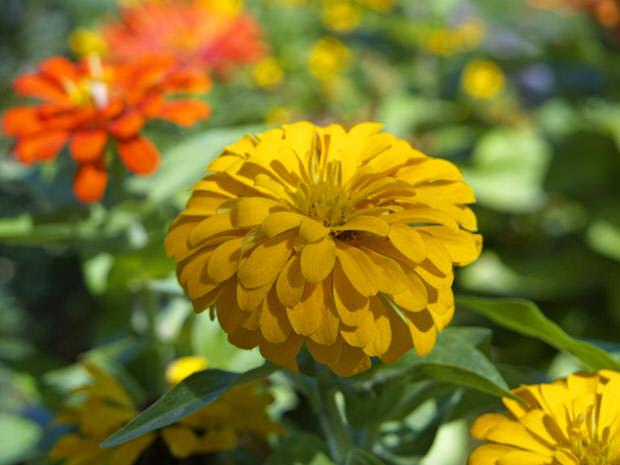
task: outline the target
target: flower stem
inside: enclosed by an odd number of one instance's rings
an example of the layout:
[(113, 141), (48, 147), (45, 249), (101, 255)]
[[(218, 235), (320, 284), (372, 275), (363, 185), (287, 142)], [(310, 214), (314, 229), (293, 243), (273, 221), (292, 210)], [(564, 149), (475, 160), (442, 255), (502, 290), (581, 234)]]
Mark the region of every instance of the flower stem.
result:
[(323, 428), (332, 457), (336, 463), (342, 463), (350, 449), (353, 448), (353, 442), (348, 428), (340, 413), (335, 401), (334, 391), (328, 386), (327, 381), (324, 377), (317, 378), (317, 396), (319, 400), (319, 417), (322, 428)]

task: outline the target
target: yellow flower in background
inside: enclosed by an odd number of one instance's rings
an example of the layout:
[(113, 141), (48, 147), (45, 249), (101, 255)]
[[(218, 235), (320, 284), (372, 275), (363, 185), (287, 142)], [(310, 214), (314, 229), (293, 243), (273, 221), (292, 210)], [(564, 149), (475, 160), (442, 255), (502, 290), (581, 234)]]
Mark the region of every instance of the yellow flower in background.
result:
[[(231, 389), (210, 404), (158, 432), (150, 432), (119, 446), (105, 449), (98, 446), (109, 436), (134, 418), (138, 413), (127, 393), (117, 381), (95, 365), (84, 362), (84, 366), (94, 381), (76, 390), (75, 394), (82, 397), (77, 405), (69, 405), (56, 417), (55, 422), (74, 424), (78, 431), (62, 436), (50, 453), (50, 459), (64, 461), (68, 465), (133, 465), (160, 436), (173, 458), (185, 458), (195, 454), (202, 454), (233, 449), (240, 443), (241, 437), (248, 434), (261, 440), (269, 433), (285, 435), (286, 431), (281, 426), (270, 419), (265, 409), (274, 399), (264, 391), (264, 383), (259, 381)], [(201, 369), (199, 365), (206, 363), (205, 358), (187, 357), (171, 364), (168, 369), (169, 381), (180, 381), (190, 374)]]
[(470, 18), (454, 28), (441, 28), (433, 30), (428, 37), (426, 43), (426, 48), (432, 53), (441, 56), (450, 56), (460, 52), (474, 50), (481, 44), (485, 34), (485, 29), (484, 24), (479, 18)]
[(359, 25), (361, 14), (360, 8), (350, 0), (323, 0), (322, 15), (323, 21), (327, 26), (335, 31), (343, 33), (349, 32), (353, 30)]
[(73, 53), (78, 57), (86, 57), (92, 55), (104, 55), (107, 49), (106, 43), (102, 36), (94, 31), (79, 27), (72, 32), (69, 38), (69, 45)]
[(77, 389), (74, 394), (85, 395), (85, 399), (76, 406), (68, 406), (54, 419), (58, 423), (68, 423), (76, 425), (77, 431), (61, 437), (50, 452), (51, 460), (66, 460), (66, 464), (111, 465), (132, 465), (139, 457), (153, 442), (156, 438), (155, 433), (150, 433), (132, 440), (115, 448), (103, 449), (98, 446), (113, 433), (136, 416), (138, 412), (134, 407), (132, 401), (123, 388), (118, 382), (95, 365), (88, 363), (83, 363), (84, 367), (92, 377), (93, 383)]
[(196, 372), (204, 370), (208, 368), (208, 363), (207, 359), (201, 356), (186, 356), (178, 359), (168, 365), (166, 372), (166, 379), (169, 384), (177, 384), (192, 374)]
[(392, 134), (380, 133), (380, 123), (362, 123), (347, 132), (340, 126), (317, 127), (307, 122), (300, 122), (254, 136), (246, 136), (228, 148), (206, 168), (211, 173), (196, 184), (185, 209), (171, 226), (165, 244), (168, 254), (176, 259), (178, 279), (198, 312), (215, 305), (217, 317), (230, 342), (246, 350), (258, 346), (264, 358), (296, 371), (296, 356), (303, 343), (315, 359), (341, 376), (350, 376), (370, 368), (370, 357), (377, 356), (389, 364), (414, 347), (421, 356), (433, 348), (437, 330), (442, 330), (451, 319), (455, 308), (452, 293), (453, 267), (473, 262), (481, 251), (481, 236), (474, 234), (477, 219), (467, 205), (475, 201), (473, 192), (462, 180), (462, 174), (451, 162), (426, 156)]
[(486, 31), (484, 22), (476, 18), (472, 18), (460, 24), (457, 30), (460, 36), (461, 46), (462, 49), (468, 51), (474, 50), (479, 47), (485, 37)]
[(441, 28), (432, 31), (428, 39), (427, 44), (428, 50), (437, 55), (444, 56), (449, 56), (461, 51), (461, 37), (457, 30), (446, 28)]
[(375, 10), (384, 12), (388, 11), (392, 9), (394, 5), (394, 0), (356, 0), (361, 4), (367, 7)]
[(477, 98), (486, 99), (494, 97), (502, 91), (505, 79), (502, 71), (500, 67), (492, 61), (484, 60), (476, 60), (468, 63), (462, 72), (461, 83), (463, 90), (470, 95)]
[(308, 65), (311, 72), (315, 77), (321, 80), (329, 78), (342, 69), (349, 60), (351, 54), (348, 48), (342, 42), (335, 38), (327, 37), (316, 42), (311, 51)]
[(212, 11), (224, 14), (228, 14), (232, 16), (236, 15), (240, 13), (244, 6), (243, 0), (200, 0), (201, 3), (203, 3)]
[(620, 463), (620, 373), (604, 370), (595, 374), (579, 373), (549, 384), (527, 385), (514, 389), (513, 393), (527, 401), (527, 405), (511, 399), (502, 399), (510, 412), (504, 414), (490, 413), (482, 416), (476, 420), (470, 432), (473, 437), (487, 441), (469, 456), (468, 465), (614, 465)]
[(266, 124), (271, 125), (277, 125), (279, 126), (283, 124), (290, 123), (292, 120), (292, 114), (290, 110), (284, 107), (277, 106), (270, 109), (265, 116), (264, 120)]
[(268, 89), (276, 87), (282, 81), (283, 75), (283, 70), (278, 61), (273, 57), (266, 57), (255, 64), (252, 68), (252, 77), (254, 82), (258, 87)]

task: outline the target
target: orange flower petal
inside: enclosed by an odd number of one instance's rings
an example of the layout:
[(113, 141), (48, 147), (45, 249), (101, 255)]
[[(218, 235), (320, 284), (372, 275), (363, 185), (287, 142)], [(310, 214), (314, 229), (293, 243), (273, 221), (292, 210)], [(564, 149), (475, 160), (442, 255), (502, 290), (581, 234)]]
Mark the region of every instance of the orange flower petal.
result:
[(184, 99), (166, 103), (158, 117), (182, 126), (188, 127), (194, 124), (198, 119), (205, 119), (210, 115), (211, 111), (210, 107), (206, 103), (194, 100)]
[(87, 164), (81, 164), (77, 169), (73, 188), (75, 196), (82, 202), (87, 203), (98, 201), (102, 198), (105, 190), (108, 178), (106, 170), (102, 167), (100, 163), (91, 163)]
[(49, 78), (36, 74), (25, 74), (16, 78), (13, 85), (17, 92), (25, 96), (39, 98), (45, 100), (51, 100), (59, 102), (64, 102), (68, 100), (68, 97), (64, 89), (58, 84)]
[(38, 67), (41, 72), (48, 77), (54, 79), (60, 83), (65, 79), (70, 79), (74, 81), (78, 79), (78, 75), (76, 65), (66, 58), (61, 56), (55, 56), (41, 62)]
[(69, 137), (69, 133), (64, 131), (59, 131), (55, 132), (48, 132), (32, 136), (21, 138), (18, 142), (15, 149), (18, 160), (23, 163), (28, 164), (40, 160), (48, 160), (55, 157), (65, 144)]
[(108, 129), (115, 137), (122, 139), (128, 139), (136, 136), (143, 127), (145, 122), (143, 117), (138, 111), (129, 111), (120, 116), (119, 118), (113, 121), (108, 124)]
[(2, 130), (5, 135), (12, 136), (16, 136), (24, 134), (36, 132), (40, 128), (41, 124), (38, 115), (37, 108), (23, 106), (9, 109), (4, 114), (2, 120)]
[(118, 142), (118, 151), (121, 158), (129, 170), (137, 174), (149, 174), (155, 171), (159, 164), (160, 157), (157, 149), (148, 139), (141, 137), (137, 137), (129, 140)]
[(107, 133), (102, 130), (88, 130), (76, 133), (73, 137), (70, 144), (70, 152), (74, 159), (80, 163), (93, 162), (101, 157), (107, 141)]

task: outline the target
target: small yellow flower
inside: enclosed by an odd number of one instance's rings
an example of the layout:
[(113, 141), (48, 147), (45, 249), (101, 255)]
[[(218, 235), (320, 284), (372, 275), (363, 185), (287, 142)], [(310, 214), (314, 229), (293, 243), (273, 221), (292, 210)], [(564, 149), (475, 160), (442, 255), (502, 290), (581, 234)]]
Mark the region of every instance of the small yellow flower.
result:
[(81, 27), (75, 29), (71, 34), (69, 38), (69, 45), (74, 54), (78, 57), (97, 56), (105, 54), (106, 50), (106, 43), (101, 35), (93, 31)]
[(266, 57), (255, 64), (252, 69), (252, 77), (254, 82), (258, 87), (268, 89), (274, 88), (282, 81), (283, 71), (278, 61), (273, 57)]
[(484, 38), (486, 33), (484, 23), (479, 19), (471, 19), (460, 24), (457, 30), (460, 36), (461, 45), (461, 49), (468, 51), (475, 50), (481, 43)]
[(484, 99), (492, 98), (501, 92), (504, 86), (504, 75), (500, 67), (493, 62), (486, 60), (476, 60), (468, 63), (463, 71), (461, 79), (461, 85), (465, 92), (474, 97)]
[(323, 11), (322, 15), (324, 23), (330, 28), (335, 31), (343, 33), (350, 32), (356, 28), (359, 25), (361, 14), (360, 8), (350, 0), (323, 0)]
[[(50, 459), (66, 461), (66, 465), (133, 465), (160, 435), (172, 457), (185, 458), (195, 454), (202, 454), (231, 449), (239, 444), (240, 436), (248, 434), (261, 438), (270, 433), (285, 435), (286, 431), (281, 426), (270, 419), (265, 409), (274, 399), (264, 391), (264, 383), (259, 381), (231, 389), (210, 404), (158, 432), (150, 432), (119, 446), (105, 449), (98, 446), (109, 436), (134, 418), (139, 413), (119, 382), (94, 365), (85, 362), (84, 366), (94, 381), (74, 391), (85, 396), (77, 405), (69, 405), (56, 417), (55, 422), (74, 424), (78, 431), (61, 437), (50, 453)], [(196, 363), (206, 362), (188, 358), (177, 361), (172, 370), (178, 378), (192, 366), (197, 369)]]
[(393, 8), (394, 4), (394, 0), (356, 0), (361, 4), (367, 7), (375, 10), (384, 12), (388, 11)]
[(606, 369), (594, 374), (579, 373), (549, 384), (525, 385), (511, 391), (527, 401), (527, 405), (508, 398), (502, 399), (510, 412), (503, 414), (493, 413), (485, 414), (476, 420), (470, 432), (473, 437), (487, 441), (469, 456), (468, 465), (611, 465), (620, 463), (620, 374)]
[(427, 42), (427, 48), (430, 52), (440, 56), (450, 56), (460, 51), (462, 45), (460, 33), (456, 30), (449, 28), (440, 28), (431, 32)]
[(292, 120), (292, 116), (291, 112), (288, 108), (282, 107), (272, 107), (267, 113), (264, 120), (266, 124), (271, 125), (275, 125), (280, 126), (284, 124), (290, 123)]
[(327, 37), (316, 42), (311, 51), (309, 59), (309, 68), (312, 74), (317, 78), (322, 80), (327, 79), (342, 69), (348, 61), (351, 55), (349, 50), (342, 42), (335, 38)]
[(303, 343), (317, 361), (327, 365), (339, 376), (350, 376), (370, 368), (370, 356), (391, 363), (413, 347), (422, 356), (433, 348), (438, 330), (442, 330), (451, 319), (455, 308), (452, 291), (453, 265), (465, 265), (477, 259), (481, 249), (481, 236), (474, 234), (477, 219), (467, 205), (475, 201), (473, 192), (462, 180), (462, 174), (451, 162), (426, 156), (392, 134), (380, 133), (380, 123), (361, 123), (347, 132), (341, 126), (317, 127), (307, 122), (300, 122), (254, 136), (246, 136), (228, 148), (208, 166), (209, 174), (195, 185), (185, 209), (171, 226), (165, 244), (168, 254), (176, 259), (178, 279), (198, 312), (215, 305), (217, 317), (230, 342), (246, 350), (258, 346), (264, 358), (296, 371), (296, 356)]
[(210, 9), (215, 12), (221, 13), (227, 15), (233, 16), (238, 14), (243, 8), (244, 4), (243, 0), (199, 0), (203, 3)]
[(201, 371), (207, 369), (208, 363), (207, 359), (201, 356), (186, 356), (178, 359), (169, 364), (166, 371), (166, 378), (169, 384), (177, 384), (195, 372)]

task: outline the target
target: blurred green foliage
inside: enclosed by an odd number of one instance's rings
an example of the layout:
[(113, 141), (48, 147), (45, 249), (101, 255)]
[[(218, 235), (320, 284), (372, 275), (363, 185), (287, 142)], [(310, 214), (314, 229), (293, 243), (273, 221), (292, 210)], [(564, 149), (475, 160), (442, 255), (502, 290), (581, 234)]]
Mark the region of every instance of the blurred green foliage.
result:
[[(617, 355), (618, 351), (600, 341), (618, 342), (620, 307), (620, 43), (591, 17), (579, 12), (563, 15), (531, 8), (525, 0), (487, 1), (483, 0), (399, 1), (388, 13), (362, 8), (360, 22), (351, 31), (338, 31), (325, 24), (319, 1), (247, 0), (246, 6), (259, 20), (273, 56), (284, 73), (281, 81), (264, 89), (257, 86), (252, 68), (237, 72), (206, 96), (214, 114), (205, 122), (187, 130), (156, 122), (146, 129), (164, 155), (160, 170), (150, 178), (132, 177), (119, 166), (102, 204), (87, 206), (75, 202), (70, 191), (74, 167), (67, 153), (42, 166), (22, 166), (11, 158), (11, 140), (0, 140), (0, 391), (1, 463), (46, 463), (45, 451), (57, 434), (48, 421), (59, 398), (85, 378), (82, 370), (71, 365), (82, 355), (108, 365), (138, 398), (161, 392), (162, 374), (152, 364), (154, 350), (163, 361), (193, 353), (205, 355), (214, 368), (238, 372), (261, 365), (261, 356), (233, 348), (207, 314), (193, 315), (175, 280), (173, 261), (165, 256), (162, 243), (167, 229), (209, 161), (242, 135), (293, 120), (308, 119), (320, 123), (375, 120), (429, 155), (447, 158), (459, 165), (477, 194), (476, 212), (485, 247), (479, 261), (457, 273), (456, 290), (488, 297), (520, 297), (534, 300), (546, 315), (572, 336), (585, 338)], [(424, 373), (436, 380), (348, 393), (347, 412), (361, 428), (365, 417), (381, 417), (390, 421), (376, 436), (385, 463), (461, 464), (469, 448), (461, 419), (500, 405), (490, 395), (447, 385), (430, 357)], [(113, 0), (3, 0), (0, 18), (0, 111), (18, 104), (9, 86), (12, 79), (53, 54), (68, 55), (67, 36), (75, 26), (90, 27), (117, 8)], [(494, 334), (469, 343), (471, 366), (496, 381), (481, 391), (503, 390), (521, 383), (539, 381), (584, 367), (580, 362), (556, 351), (539, 340), (527, 339), (464, 308), (456, 308), (455, 326), (490, 326)], [(505, 78), (503, 89), (491, 98), (476, 98), (461, 86), (463, 68), (474, 59), (497, 63)], [(268, 463), (330, 464), (326, 448), (316, 436), (300, 432), (285, 441)], [(310, 65), (318, 40), (334, 37), (346, 48), (348, 56), (319, 78)], [(283, 390), (277, 396), (285, 424), (318, 429), (301, 394), (293, 400)], [(451, 33), (473, 22), (481, 37), (466, 48), (445, 48)], [(461, 445), (452, 456), (432, 451), (432, 443), (447, 439)], [(375, 464), (362, 451), (347, 458), (347, 464)], [(156, 328), (150, 328), (145, 313), (156, 311)], [(154, 331), (160, 345), (149, 345), (144, 336)], [(465, 328), (453, 328), (442, 336), (445, 342)], [(413, 371), (417, 367), (414, 355), (402, 361)], [(446, 355), (463, 356), (446, 346)], [(362, 407), (387, 410), (367, 412)]]

